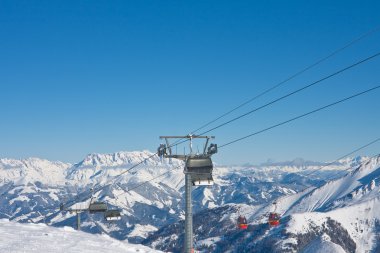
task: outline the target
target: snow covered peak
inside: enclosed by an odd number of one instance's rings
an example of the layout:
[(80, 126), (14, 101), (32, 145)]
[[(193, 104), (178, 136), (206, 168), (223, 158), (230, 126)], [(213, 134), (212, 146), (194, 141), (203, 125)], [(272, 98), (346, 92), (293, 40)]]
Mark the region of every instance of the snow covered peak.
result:
[(71, 165), (71, 164), (60, 162), (54, 162), (43, 159), (37, 158), (31, 158), (19, 160), (13, 159), (8, 159), (0, 159), (0, 178), (6, 181), (12, 181), (18, 184), (23, 184), (29, 182), (34, 182), (38, 181), (43, 183), (56, 184), (64, 181), (66, 171)]
[(371, 194), (371, 191), (375, 189), (377, 184), (380, 180), (380, 158), (378, 155), (377, 157), (369, 158), (358, 168), (341, 178), (328, 182), (320, 187), (313, 190), (306, 194), (301, 196), (297, 201), (297, 203), (290, 208), (279, 208), (282, 209), (287, 210), (286, 214), (290, 214), (302, 212), (321, 211), (326, 211), (345, 206), (352, 205), (378, 196), (377, 191)]
[(353, 167), (363, 162), (365, 160), (370, 158), (368, 157), (359, 156), (355, 157), (349, 157), (342, 159), (339, 160), (335, 162), (321, 162), (306, 160), (302, 158), (296, 158), (290, 161), (278, 162), (269, 159), (267, 162), (260, 164), (260, 167), (293, 167), (300, 168), (304, 167), (321, 166), (327, 166), (325, 165), (334, 166), (348, 166)]
[(265, 163), (263, 163), (259, 166), (265, 167), (272, 166), (279, 166), (283, 167), (286, 166), (291, 167), (295, 167), (314, 166), (319, 166), (324, 164), (320, 162), (310, 161), (308, 161), (302, 158), (296, 158), (291, 161), (279, 162), (275, 162), (271, 160), (269, 160)]
[(66, 180), (71, 180), (74, 184), (85, 185), (90, 183), (101, 184), (105, 184), (117, 177), (119, 180), (127, 182), (130, 180), (137, 182), (141, 181), (142, 182), (149, 178), (159, 175), (169, 170), (172, 172), (168, 174), (168, 178), (176, 174), (182, 173), (182, 169), (175, 170), (175, 173), (173, 169), (177, 167), (183, 167), (183, 161), (172, 159), (171, 163), (169, 159), (162, 159), (153, 153), (146, 151), (132, 151), (130, 152), (123, 151), (109, 154), (88, 154), (81, 162), (76, 164), (67, 170)]
[(380, 155), (377, 155), (377, 156), (370, 158), (371, 157), (363, 158), (361, 161), (361, 165), (359, 162), (360, 166), (357, 169), (352, 172), (352, 174), (364, 174), (368, 173), (369, 170), (371, 170), (376, 167), (376, 168), (380, 166)]
[(60, 169), (65, 169), (72, 165), (71, 164), (58, 161), (50, 161), (45, 159), (37, 158), (32, 157), (32, 158), (23, 159), (19, 160), (15, 159), (10, 159), (6, 158), (0, 159), (0, 169), (11, 169), (23, 167), (26, 168), (47, 168), (52, 167)]
[[(154, 154), (146, 150), (144, 151), (134, 151), (130, 152), (124, 151), (114, 153), (106, 154), (90, 154), (85, 157), (80, 163), (76, 164), (77, 167), (84, 166), (82, 167), (95, 166), (114, 167), (119, 166), (123, 166), (131, 164), (136, 164), (141, 162)], [(146, 164), (154, 165), (160, 162), (160, 158), (156, 156), (152, 156), (148, 161), (147, 159)]]

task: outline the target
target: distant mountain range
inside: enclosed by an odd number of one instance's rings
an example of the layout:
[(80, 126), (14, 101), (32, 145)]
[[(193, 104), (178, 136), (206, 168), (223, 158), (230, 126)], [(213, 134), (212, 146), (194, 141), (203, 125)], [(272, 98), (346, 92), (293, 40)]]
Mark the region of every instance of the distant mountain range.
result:
[[(268, 163), (257, 166), (215, 166), (214, 171), (215, 186), (209, 187), (199, 187), (193, 189), (194, 225), (197, 248), (206, 252), (265, 252), (257, 250), (266, 248), (270, 252), (297, 252), (301, 250), (308, 252), (325, 247), (341, 248), (345, 251), (375, 249), (378, 226), (377, 214), (373, 211), (378, 204), (379, 191), (378, 185), (379, 158), (356, 157), (342, 160), (326, 166), (329, 163), (311, 162), (300, 159), (282, 163)], [(93, 198), (107, 203), (109, 207), (122, 209), (122, 219), (113, 223), (105, 222), (101, 214), (82, 213), (82, 230), (92, 233), (106, 233), (118, 239), (126, 239), (133, 243), (143, 243), (154, 248), (176, 252), (180, 252), (183, 238), (184, 176), (181, 161), (164, 159), (155, 156), (129, 172), (116, 177), (153, 154), (149, 151), (119, 152), (111, 154), (91, 154), (75, 165), (36, 158), (18, 160), (0, 158), (0, 217), (21, 222), (46, 223), (53, 226), (75, 226), (76, 218), (74, 213), (58, 211), (60, 203), (68, 203), (67, 208), (87, 208), (91, 199), (91, 188), (103, 187), (100, 191), (95, 191)], [(283, 215), (282, 226), (269, 230), (266, 221), (268, 212), (273, 208), (271, 204), (277, 198), (278, 209)], [(250, 223), (248, 231), (237, 231), (235, 222), (238, 208), (246, 215)], [(163, 176), (134, 189), (138, 185), (162, 174)], [(361, 163), (365, 164), (358, 168)]]

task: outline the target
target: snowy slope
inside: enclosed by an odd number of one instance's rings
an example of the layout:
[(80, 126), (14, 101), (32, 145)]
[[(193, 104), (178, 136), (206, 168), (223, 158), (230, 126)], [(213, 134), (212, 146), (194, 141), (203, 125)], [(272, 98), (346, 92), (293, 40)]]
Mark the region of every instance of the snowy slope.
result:
[[(339, 244), (344, 247), (346, 252), (355, 249), (355, 252), (378, 252), (380, 249), (380, 244), (377, 242), (380, 236), (380, 197), (380, 189), (379, 185), (380, 177), (380, 155), (364, 162), (361, 166), (354, 170), (344, 177), (336, 180), (331, 181), (320, 187), (299, 193), (292, 196), (283, 197), (278, 200), (279, 208), (282, 212), (285, 218), (283, 220), (288, 220), (283, 233), (288, 234), (289, 239), (278, 243), (284, 249), (290, 248), (295, 249), (305, 247), (306, 238), (315, 237), (317, 238), (306, 244), (305, 252), (314, 252), (317, 248), (321, 252), (328, 252), (329, 249), (333, 252), (340, 252)], [(346, 238), (340, 242), (336, 237)], [(330, 235), (326, 235), (326, 232), (330, 232)], [(331, 243), (331, 239), (336, 241)]]
[[(380, 223), (380, 189), (379, 185), (380, 177), (380, 157), (366, 158), (360, 167), (353, 168), (346, 176), (326, 183), (318, 187), (310, 187), (297, 193), (283, 196), (276, 199), (278, 206), (277, 211), (284, 215), (281, 221), (282, 225), (276, 228), (270, 228), (267, 223), (268, 213), (273, 210), (273, 206), (269, 203), (257, 205), (246, 205), (242, 204), (226, 205), (195, 214), (194, 219), (194, 227), (197, 249), (203, 252), (319, 252), (380, 252)], [(182, 233), (178, 234), (178, 225), (173, 224), (162, 228), (146, 239), (143, 243), (159, 249), (180, 252), (180, 244), (175, 244), (171, 238), (174, 234), (179, 238), (183, 237)], [(246, 231), (239, 231), (235, 226), (239, 207), (242, 214), (246, 215), (250, 224)], [(203, 218), (207, 216), (207, 224), (213, 224), (210, 226), (204, 226)], [(219, 231), (209, 232), (210, 228), (219, 227)]]
[(321, 229), (328, 220), (331, 219), (339, 223), (348, 233), (356, 245), (356, 252), (367, 252), (380, 247), (376, 242), (379, 235), (378, 230), (380, 227), (379, 221), (380, 221), (380, 201), (380, 195), (374, 199), (342, 208), (338, 208), (332, 211), (326, 212), (309, 212), (292, 215), (286, 229), (287, 232), (294, 234), (305, 234), (311, 231)]
[(95, 252), (108, 253), (138, 253), (161, 252), (141, 245), (130, 244), (110, 238), (108, 235), (92, 235), (84, 232), (76, 231), (69, 227), (59, 228), (50, 227), (43, 224), (22, 224), (1, 219), (0, 222), (0, 252), (5, 253), (24, 253), (22, 252), (55, 253), (61, 252), (70, 253), (91, 253)]
[(346, 251), (339, 245), (332, 242), (331, 243), (331, 239), (328, 235), (324, 234), (323, 235), (319, 237), (316, 239), (306, 247), (303, 251), (303, 253), (346, 253)]
[(288, 214), (299, 212), (320, 211), (328, 210), (340, 206), (351, 204), (377, 196), (376, 190), (375, 195), (371, 195), (371, 191), (373, 191), (376, 186), (376, 182), (380, 182), (380, 171), (379, 167), (380, 163), (380, 158), (377, 157), (366, 162), (361, 166), (344, 177), (340, 179), (332, 181), (314, 190), (307, 195), (302, 197), (297, 204), (287, 211)]

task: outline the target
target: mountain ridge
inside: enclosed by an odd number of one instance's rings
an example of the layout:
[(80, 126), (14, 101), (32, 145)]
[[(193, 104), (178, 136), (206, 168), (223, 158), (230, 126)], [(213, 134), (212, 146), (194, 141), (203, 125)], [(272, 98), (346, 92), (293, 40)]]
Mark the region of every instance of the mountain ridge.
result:
[[(0, 176), (14, 173), (10, 180), (0, 184), (0, 217), (20, 222), (45, 223), (58, 227), (67, 226), (74, 226), (76, 219), (74, 213), (58, 211), (60, 203), (76, 203), (75, 205), (69, 204), (65, 208), (86, 208), (91, 200), (91, 189), (101, 187), (101, 191), (95, 191), (92, 197), (97, 200), (106, 202), (109, 208), (122, 208), (122, 220), (108, 225), (103, 220), (102, 215), (82, 213), (82, 230), (92, 233), (106, 233), (118, 239), (127, 239), (131, 242), (140, 243), (164, 228), (182, 221), (184, 217), (184, 188), (183, 161), (164, 159), (154, 156), (147, 162), (140, 162), (154, 154), (148, 151), (123, 151), (109, 154), (89, 154), (81, 162), (74, 164), (55, 162), (37, 158), (23, 161), (0, 159)], [(347, 168), (351, 171), (353, 166), (369, 158), (364, 157), (344, 159), (329, 166), (322, 162), (324, 167), (312, 165), (294, 166), (289, 165), (261, 167), (234, 167), (214, 165), (213, 171), (215, 183), (212, 187), (198, 187), (193, 190), (193, 205), (195, 216), (199, 213), (207, 215), (212, 220), (215, 214), (214, 210), (220, 208), (225, 216), (222, 223), (228, 227), (232, 237), (235, 227), (234, 222), (235, 216), (226, 213), (237, 212), (237, 208), (249, 212), (252, 226), (261, 227), (266, 221), (266, 215), (272, 208), (270, 203), (277, 199), (286, 204), (283, 208), (288, 209), (293, 205), (295, 210), (309, 193), (322, 186), (330, 179), (345, 174), (350, 175), (357, 171), (355, 175), (362, 173), (365, 187), (369, 188), (373, 177), (378, 176), (365, 168), (347, 173)], [(200, 239), (212, 247), (221, 243), (214, 232), (213, 239)], [(344, 197), (349, 198), (351, 193), (361, 197), (364, 190), (357, 185)], [(124, 173), (138, 163), (142, 164), (128, 173)], [(320, 245), (331, 245), (326, 241), (321, 241)], [(161, 175), (156, 181), (145, 182)], [(153, 243), (158, 247), (165, 248), (157, 242)], [(203, 231), (199, 230), (195, 233), (207, 234)], [(140, 187), (134, 188), (143, 183)]]

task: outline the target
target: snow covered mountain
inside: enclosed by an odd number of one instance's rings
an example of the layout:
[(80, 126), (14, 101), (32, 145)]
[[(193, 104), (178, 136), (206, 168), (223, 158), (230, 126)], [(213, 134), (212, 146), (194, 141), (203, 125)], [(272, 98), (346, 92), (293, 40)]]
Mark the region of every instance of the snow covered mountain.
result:
[[(183, 210), (184, 204), (183, 200), (184, 188), (183, 162), (176, 160), (160, 159), (155, 155), (136, 168), (126, 172), (133, 167), (153, 154), (147, 151), (140, 152), (121, 152), (110, 154), (90, 154), (80, 162), (74, 165), (35, 158), (20, 160), (0, 159), (0, 217), (22, 222), (45, 223), (58, 227), (75, 226), (76, 220), (75, 213), (58, 211), (61, 202), (67, 203), (66, 208), (87, 208), (91, 199), (91, 188), (102, 189), (94, 193), (94, 198), (106, 202), (110, 208), (122, 208), (122, 220), (111, 223), (105, 222), (101, 214), (81, 213), (82, 230), (92, 233), (106, 233), (118, 239), (127, 239), (131, 242), (138, 243), (143, 242), (163, 250), (170, 248), (176, 251), (176, 236), (181, 237), (179, 227), (184, 216)], [(223, 228), (236, 234), (234, 221), (238, 207), (249, 213), (252, 226), (258, 226), (265, 221), (267, 212), (271, 207), (268, 203), (280, 198), (279, 208), (289, 217), (297, 213), (313, 211), (328, 211), (343, 207), (350, 196), (368, 195), (366, 190), (359, 184), (353, 184), (348, 192), (341, 190), (340, 194), (330, 193), (331, 197), (319, 202), (314, 198), (325, 193), (312, 193), (326, 186), (328, 180), (341, 177), (347, 173), (346, 169), (355, 167), (367, 158), (359, 157), (352, 159), (345, 159), (332, 164), (299, 160), (282, 163), (268, 163), (258, 166), (215, 166), (214, 171), (215, 186), (194, 188), (193, 203), (196, 217), (204, 216), (218, 223), (212, 233), (205, 227), (197, 230), (196, 237), (204, 244), (214, 248)], [(163, 231), (167, 231), (166, 241), (152, 240)], [(370, 170), (362, 172), (364, 182), (371, 183)], [(342, 184), (354, 183), (359, 178), (355, 178)], [(325, 236), (325, 240), (322, 244), (330, 245)], [(161, 175), (157, 180), (145, 182)], [(172, 231), (171, 227), (176, 225), (177, 229)], [(335, 185), (330, 188), (335, 189)]]
[[(277, 209), (282, 215), (281, 225), (271, 229), (267, 223), (268, 215), (273, 207), (267, 204), (257, 205), (231, 204), (197, 213), (194, 217), (194, 225), (196, 248), (208, 252), (325, 252), (380, 252), (380, 222), (380, 189), (379, 185), (380, 177), (380, 156), (368, 160), (359, 167), (343, 177), (326, 183), (319, 187), (310, 187), (295, 194), (283, 196), (277, 199)], [(181, 248), (183, 222), (163, 227), (155, 233), (149, 236), (143, 243), (160, 249), (179, 253)], [(237, 212), (238, 208), (248, 219), (250, 224), (246, 231), (239, 231), (236, 227)]]
[(12, 182), (18, 185), (22, 185), (27, 184), (30, 182), (39, 182), (43, 184), (54, 185), (64, 185), (65, 181), (66, 181), (65, 176), (67, 169), (72, 165), (67, 163), (57, 162), (52, 162), (47, 160), (36, 158), (30, 158), (22, 160), (8, 159), (0, 159), (0, 182), (3, 183)]

